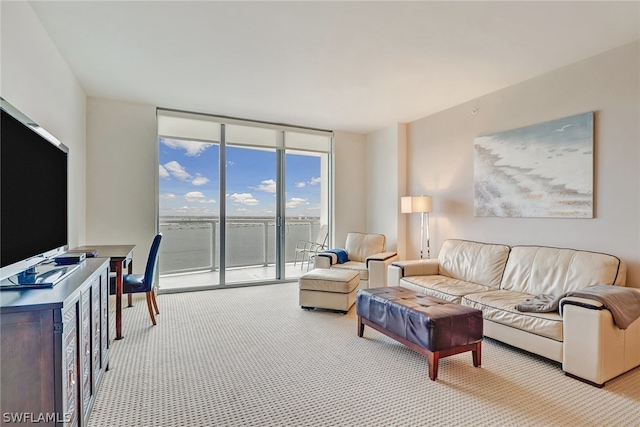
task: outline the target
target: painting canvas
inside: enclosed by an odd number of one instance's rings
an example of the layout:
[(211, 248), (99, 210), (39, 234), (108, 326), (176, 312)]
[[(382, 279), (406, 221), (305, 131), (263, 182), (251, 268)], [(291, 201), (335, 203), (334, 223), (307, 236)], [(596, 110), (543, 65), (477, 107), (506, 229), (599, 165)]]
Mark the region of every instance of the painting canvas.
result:
[(474, 174), (475, 216), (519, 217), (593, 218), (593, 112), (586, 113), (531, 126), (478, 137), (474, 141)]

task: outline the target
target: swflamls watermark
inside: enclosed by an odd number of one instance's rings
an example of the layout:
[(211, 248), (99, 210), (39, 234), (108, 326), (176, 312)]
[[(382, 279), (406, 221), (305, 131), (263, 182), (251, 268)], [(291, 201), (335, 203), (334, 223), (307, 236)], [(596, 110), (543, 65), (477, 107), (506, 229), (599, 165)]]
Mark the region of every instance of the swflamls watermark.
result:
[(4, 423), (67, 423), (71, 421), (71, 414), (47, 413), (19, 412), (14, 413), (10, 412), (4, 412), (2, 415), (2, 419)]

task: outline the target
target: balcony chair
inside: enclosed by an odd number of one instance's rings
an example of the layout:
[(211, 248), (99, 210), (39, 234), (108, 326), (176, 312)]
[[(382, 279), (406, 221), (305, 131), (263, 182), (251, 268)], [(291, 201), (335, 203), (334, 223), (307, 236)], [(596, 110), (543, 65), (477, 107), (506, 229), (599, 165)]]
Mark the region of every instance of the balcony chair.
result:
[[(156, 321), (154, 313), (155, 308), (155, 314), (159, 314), (159, 310), (156, 301), (154, 281), (155, 270), (157, 265), (158, 253), (163, 233), (159, 233), (154, 239), (152, 243), (147, 262), (144, 275), (136, 274), (127, 274), (123, 276), (123, 294), (129, 294), (145, 292), (146, 296), (147, 304), (152, 323), (156, 326)], [(113, 296), (116, 292), (116, 277), (112, 274), (110, 278), (110, 292)]]
[(330, 268), (345, 269), (357, 271), (360, 277), (359, 289), (363, 289), (381, 287), (387, 286), (387, 267), (400, 258), (395, 251), (386, 251), (386, 239), (384, 235), (380, 234), (368, 234), (355, 232), (351, 232), (347, 234), (344, 250), (339, 251), (343, 256), (346, 253), (347, 260), (339, 259), (338, 255), (332, 250), (319, 252), (315, 258), (315, 268)]
[(310, 265), (312, 256), (316, 256), (319, 251), (327, 248), (328, 230), (327, 225), (322, 225), (319, 230), (315, 241), (299, 240), (295, 249), (294, 266), (296, 265), (298, 256), (300, 253), (302, 256), (301, 265), (301, 269), (304, 268), (305, 257), (307, 257), (307, 270), (309, 270), (309, 265)]

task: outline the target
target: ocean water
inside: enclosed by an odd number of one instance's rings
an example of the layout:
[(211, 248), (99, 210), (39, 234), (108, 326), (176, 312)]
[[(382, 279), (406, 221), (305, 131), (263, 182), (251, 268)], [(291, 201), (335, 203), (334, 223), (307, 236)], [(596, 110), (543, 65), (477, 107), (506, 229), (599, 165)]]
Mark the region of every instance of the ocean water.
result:
[[(160, 230), (163, 234), (163, 241), (160, 249), (159, 262), (160, 274), (209, 269), (219, 267), (219, 256), (220, 252), (219, 239), (220, 234), (219, 223), (213, 219), (174, 219), (160, 218)], [(227, 267), (235, 267), (270, 264), (275, 263), (275, 224), (273, 218), (228, 219), (226, 254)], [(296, 244), (301, 240), (315, 240), (319, 227), (319, 220), (288, 220), (285, 229), (285, 262), (294, 262)]]

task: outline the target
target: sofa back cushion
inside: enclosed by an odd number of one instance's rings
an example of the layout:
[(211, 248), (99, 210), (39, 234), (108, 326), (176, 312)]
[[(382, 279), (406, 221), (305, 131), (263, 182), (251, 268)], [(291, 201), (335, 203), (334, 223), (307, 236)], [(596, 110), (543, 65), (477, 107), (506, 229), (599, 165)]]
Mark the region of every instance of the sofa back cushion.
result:
[(370, 234), (351, 232), (347, 235), (345, 247), (350, 261), (365, 262), (367, 257), (384, 252), (385, 252), (385, 236), (380, 234)]
[(547, 247), (527, 246), (514, 246), (511, 250), (501, 285), (502, 289), (517, 291), (533, 295), (547, 294), (558, 295), (592, 285), (624, 285), (626, 281), (626, 265), (619, 259), (611, 255), (591, 252)]
[(510, 247), (505, 245), (489, 244), (460, 240), (445, 240), (438, 254), (439, 268), (439, 274), (457, 279), (495, 288), (499, 288), (509, 253)]

